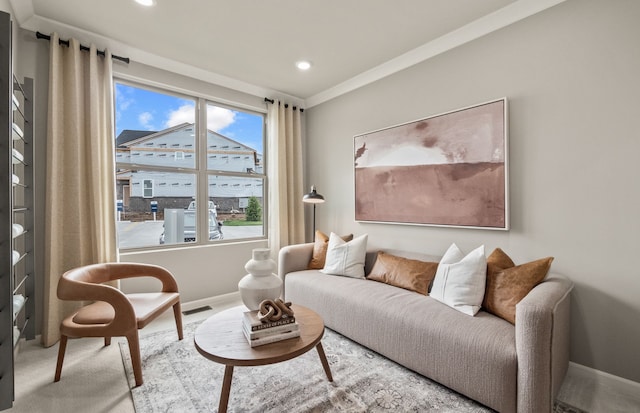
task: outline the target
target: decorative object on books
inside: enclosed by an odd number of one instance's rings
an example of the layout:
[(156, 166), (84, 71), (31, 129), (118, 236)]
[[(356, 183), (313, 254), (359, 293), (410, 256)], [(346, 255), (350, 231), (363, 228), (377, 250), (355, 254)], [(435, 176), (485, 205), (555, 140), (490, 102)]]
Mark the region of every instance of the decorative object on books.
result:
[(265, 300), (261, 302), (259, 308), (258, 317), (260, 321), (276, 321), (280, 320), (283, 316), (288, 317), (286, 316), (293, 317), (295, 312), (291, 308), (291, 302), (285, 303), (282, 299), (278, 299), (274, 300)]
[[(429, 379), (401, 366), (331, 330), (326, 329), (322, 342), (330, 361), (335, 381), (328, 385), (318, 365), (317, 353), (309, 352), (287, 362), (264, 366), (238, 368), (233, 371), (233, 387), (243, 391), (230, 392), (229, 403), (237, 411), (287, 412), (376, 411), (434, 411), (464, 413), (487, 413), (491, 410)], [(217, 363), (206, 363), (194, 348), (193, 336), (198, 322), (184, 324), (185, 340), (175, 342), (175, 331), (171, 330), (142, 335), (140, 339), (142, 362), (146, 380), (142, 386), (135, 387), (127, 344), (121, 341), (120, 348), (136, 412), (155, 413), (178, 411), (185, 413), (211, 412), (216, 410), (225, 370)], [(564, 404), (556, 402), (554, 413), (582, 413), (578, 410), (563, 409)], [(37, 392), (32, 397), (38, 398), (47, 392)], [(305, 382), (304, 391), (299, 386)]]
[(259, 310), (255, 310), (253, 311), (248, 311), (244, 312), (244, 318), (243, 323), (250, 328), (251, 331), (266, 329), (272, 327), (278, 326), (295, 322), (295, 316), (280, 317), (280, 319), (273, 321), (264, 321), (260, 320), (259, 315)]
[(385, 223), (463, 227), (509, 230), (508, 192), (507, 99), (503, 98), (497, 100), (359, 135), (354, 137), (355, 183), (355, 221)]
[(249, 274), (242, 278), (238, 284), (239, 291), (243, 302), (248, 309), (253, 310), (258, 310), (263, 300), (275, 300), (280, 296), (282, 283), (281, 279), (273, 272), (276, 266), (275, 261), (270, 258), (270, 250), (267, 248), (258, 248), (252, 250), (252, 259), (246, 263), (245, 269)]
[(292, 303), (285, 303), (280, 299), (274, 300), (264, 300), (260, 305), (260, 310), (256, 311), (247, 311), (243, 313), (243, 323), (242, 321), (243, 332), (251, 347), (255, 347), (300, 336), (299, 326), (294, 317), (294, 311), (290, 308)]

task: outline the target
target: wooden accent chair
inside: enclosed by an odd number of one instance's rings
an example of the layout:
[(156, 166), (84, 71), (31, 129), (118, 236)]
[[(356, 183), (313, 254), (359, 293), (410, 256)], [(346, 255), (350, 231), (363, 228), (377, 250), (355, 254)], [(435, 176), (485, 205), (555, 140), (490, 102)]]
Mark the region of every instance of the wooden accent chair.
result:
[[(136, 386), (143, 384), (138, 331), (171, 307), (173, 309), (179, 340), (183, 339), (180, 298), (176, 281), (172, 274), (164, 268), (155, 265), (131, 263), (108, 263), (84, 266), (68, 271), (60, 278), (57, 289), (57, 297), (63, 300), (82, 301), (94, 301), (63, 320), (60, 327), (61, 337), (54, 381), (59, 381), (68, 337), (105, 337), (105, 346), (110, 345), (111, 337), (123, 336), (127, 338), (133, 366)], [(135, 277), (154, 277), (163, 283), (161, 292), (126, 294), (114, 287), (102, 284), (111, 281)]]

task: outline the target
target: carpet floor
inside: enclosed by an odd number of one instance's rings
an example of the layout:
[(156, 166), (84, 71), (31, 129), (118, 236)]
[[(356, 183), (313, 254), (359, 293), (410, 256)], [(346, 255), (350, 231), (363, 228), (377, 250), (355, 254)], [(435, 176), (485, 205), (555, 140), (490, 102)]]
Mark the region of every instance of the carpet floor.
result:
[[(228, 410), (232, 412), (411, 412), (476, 413), (493, 411), (447, 388), (401, 366), (374, 352), (328, 329), (322, 341), (335, 381), (328, 383), (316, 351), (311, 351), (299, 357), (282, 363), (256, 367), (236, 367), (234, 371)], [(135, 407), (137, 413), (175, 412), (194, 413), (217, 411), (224, 366), (205, 359), (194, 347), (193, 336), (198, 323), (188, 323), (184, 329), (184, 340), (178, 342), (175, 330), (154, 333), (141, 338), (144, 385), (135, 388), (129, 351), (125, 342), (119, 344)], [(563, 404), (557, 404), (554, 412), (580, 413), (581, 411)]]

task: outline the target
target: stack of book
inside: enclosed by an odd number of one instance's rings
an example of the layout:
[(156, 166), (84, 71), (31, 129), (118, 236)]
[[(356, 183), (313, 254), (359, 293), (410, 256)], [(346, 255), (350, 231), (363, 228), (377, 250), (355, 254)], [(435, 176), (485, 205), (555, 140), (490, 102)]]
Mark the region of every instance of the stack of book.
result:
[(300, 336), (299, 325), (295, 320), (295, 316), (284, 316), (280, 319), (276, 321), (260, 321), (258, 318), (258, 311), (248, 311), (244, 313), (243, 322), (243, 331), (251, 347), (254, 347)]

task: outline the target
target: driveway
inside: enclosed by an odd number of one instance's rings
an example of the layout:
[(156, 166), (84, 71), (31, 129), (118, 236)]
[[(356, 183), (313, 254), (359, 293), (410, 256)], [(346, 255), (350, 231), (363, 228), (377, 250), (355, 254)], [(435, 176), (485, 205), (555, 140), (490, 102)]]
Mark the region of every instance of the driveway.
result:
[[(116, 223), (119, 239), (118, 247), (121, 249), (146, 247), (160, 245), (159, 240), (163, 230), (163, 225), (164, 221), (144, 221), (140, 222), (120, 221)], [(263, 235), (263, 226), (231, 226), (227, 227), (223, 226), (222, 230), (225, 240), (259, 237)]]

